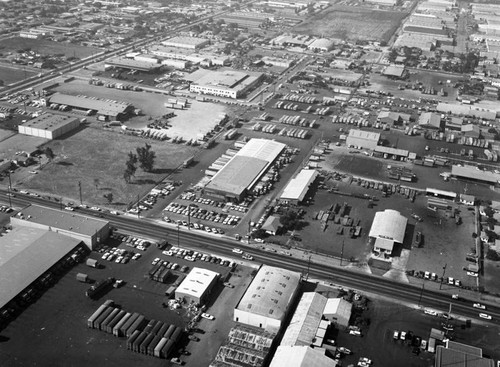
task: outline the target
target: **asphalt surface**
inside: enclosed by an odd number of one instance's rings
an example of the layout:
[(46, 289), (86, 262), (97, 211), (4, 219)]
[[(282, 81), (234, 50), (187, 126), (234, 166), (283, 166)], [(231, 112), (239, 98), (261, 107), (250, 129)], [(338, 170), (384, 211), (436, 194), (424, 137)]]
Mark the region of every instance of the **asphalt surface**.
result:
[[(487, 310), (480, 310), (472, 306), (475, 300), (464, 298), (453, 300), (449, 294), (431, 289), (400, 283), (381, 277), (344, 267), (333, 265), (337, 262), (332, 259), (315, 254), (305, 259), (284, 255), (264, 246), (247, 246), (243, 243), (220, 235), (210, 234), (177, 226), (164, 224), (154, 221), (137, 219), (129, 216), (118, 216), (102, 212), (97, 212), (87, 209), (77, 209), (83, 214), (103, 217), (121, 232), (135, 233), (145, 237), (161, 239), (165, 239), (173, 245), (179, 244), (183, 247), (200, 249), (234, 257), (233, 248), (238, 247), (253, 256), (256, 262), (302, 272), (310, 278), (317, 279), (379, 295), (397, 301), (424, 308), (430, 308), (442, 313), (448, 312), (452, 302), (452, 317), (460, 319), (475, 319), (491, 323), (500, 324), (500, 307), (493, 305), (487, 305)], [(12, 198), (12, 204), (16, 207), (22, 207), (32, 203), (59, 209), (62, 204), (16, 193), (16, 197)], [(484, 320), (479, 318), (479, 313), (486, 313), (491, 316), (492, 320)], [(0, 193), (0, 201), (9, 202), (4, 189)]]

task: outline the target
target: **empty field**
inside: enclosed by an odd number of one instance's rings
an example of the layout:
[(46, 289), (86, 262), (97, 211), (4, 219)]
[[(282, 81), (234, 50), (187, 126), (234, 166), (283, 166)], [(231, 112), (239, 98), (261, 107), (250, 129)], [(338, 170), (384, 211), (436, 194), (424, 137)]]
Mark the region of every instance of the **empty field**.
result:
[[(56, 155), (56, 158), (28, 181), (22, 184), (26, 188), (40, 191), (63, 197), (78, 199), (79, 195), (79, 181), (81, 185), (83, 201), (104, 205), (108, 203), (103, 195), (110, 192), (114, 195), (112, 205), (120, 208), (137, 199), (137, 195), (144, 195), (159, 181), (182, 163), (184, 159), (194, 154), (195, 149), (187, 146), (154, 141), (93, 128), (87, 128), (62, 140), (56, 140), (48, 143)], [(135, 153), (136, 148), (142, 146), (146, 143), (150, 144), (156, 153), (155, 171), (151, 173), (144, 172), (139, 168), (129, 184), (124, 181), (123, 174), (128, 153), (131, 151)]]
[(68, 57), (84, 58), (103, 51), (97, 48), (88, 47), (62, 42), (58, 42), (40, 39), (30, 39), (18, 37), (14, 37), (12, 38), (4, 39), (0, 40), (0, 52), (6, 53), (7, 52), (12, 52), (14, 53), (19, 50), (30, 49), (42, 55), (48, 55), (63, 54)]
[(346, 40), (387, 41), (387, 42), (395, 31), (406, 14), (405, 13), (385, 11), (379, 11), (371, 9), (356, 8), (341, 6), (334, 6), (312, 17), (298, 26), (294, 28), (294, 32)]

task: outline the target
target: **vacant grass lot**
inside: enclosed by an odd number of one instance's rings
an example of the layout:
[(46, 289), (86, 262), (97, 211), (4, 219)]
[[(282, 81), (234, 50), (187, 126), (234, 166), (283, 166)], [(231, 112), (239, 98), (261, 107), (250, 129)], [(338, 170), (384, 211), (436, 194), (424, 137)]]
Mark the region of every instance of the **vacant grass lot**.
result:
[(40, 39), (37, 40), (18, 37), (14, 37), (0, 40), (0, 52), (6, 53), (11, 52), (15, 53), (16, 51), (21, 50), (30, 49), (42, 55), (48, 55), (63, 54), (68, 57), (84, 58), (103, 51), (98, 48), (87, 47), (63, 42), (56, 42), (48, 40)]
[(294, 32), (305, 34), (313, 34), (318, 36), (331, 37), (346, 40), (361, 40), (388, 41), (399, 25), (406, 14), (398, 12), (382, 11), (357, 7), (337, 6), (333, 6), (322, 12), (308, 19), (308, 20), (294, 28)]
[[(30, 180), (23, 185), (27, 188), (78, 200), (79, 192), (78, 182), (81, 182), (83, 202), (93, 203), (103, 205), (108, 203), (103, 195), (111, 192), (113, 196), (112, 206), (122, 208), (140, 195), (147, 193), (155, 184), (181, 164), (183, 160), (194, 154), (195, 149), (184, 145), (175, 145), (168, 143), (148, 140), (95, 128), (86, 128), (81, 131), (62, 140), (51, 141), (46, 146), (51, 147), (57, 157), (42, 169), (38, 175), (32, 176)], [(155, 171), (151, 173), (144, 172), (139, 168), (131, 183), (126, 183), (123, 178), (123, 174), (128, 153), (145, 144), (150, 144), (156, 153)]]
[(0, 79), (4, 84), (6, 86), (24, 79), (29, 78), (35, 75), (35, 73), (30, 71), (23, 70), (22, 66), (10, 67), (4, 66), (0, 66)]

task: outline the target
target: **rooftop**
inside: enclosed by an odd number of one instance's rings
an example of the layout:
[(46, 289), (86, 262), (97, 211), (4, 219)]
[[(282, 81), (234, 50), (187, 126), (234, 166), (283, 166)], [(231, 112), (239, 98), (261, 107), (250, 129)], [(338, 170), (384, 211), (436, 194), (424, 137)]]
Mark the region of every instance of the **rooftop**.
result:
[(263, 265), (247, 289), (236, 308), (237, 309), (277, 320), (282, 320), (300, 283), (301, 274), (297, 272), (293, 272), (285, 269)]
[(438, 346), (436, 350), (435, 367), (442, 367), (449, 366), (458, 367), (494, 367), (495, 364), (493, 360), (482, 356), (482, 349), (463, 344), (451, 342), (447, 342), (446, 347), (442, 346)]
[(318, 172), (315, 170), (308, 170), (304, 169), (299, 172), (297, 176), (291, 180), (289, 182), (285, 188), (280, 198), (286, 200), (295, 200), (302, 201), (304, 198), (310, 186), (314, 181), (318, 175)]
[(10, 233), (0, 237), (0, 280), (2, 285), (0, 288), (0, 309), (19, 293), (67, 254), (81, 242), (70, 237), (42, 229), (26, 227), (18, 227), (13, 229)]
[(313, 292), (305, 292), (301, 298), (290, 323), (284, 334), (280, 345), (284, 346), (305, 345), (311, 345), (316, 336), (323, 313), (324, 308), (327, 303), (327, 298), (319, 293)]
[(399, 243), (403, 243), (407, 222), (407, 218), (401, 215), (398, 211), (390, 209), (386, 209), (385, 211), (381, 211), (376, 213), (370, 230), (369, 237), (372, 237), (390, 240)]
[(68, 116), (49, 113), (45, 113), (37, 117), (22, 124), (22, 126), (27, 127), (39, 129), (43, 130), (54, 131), (64, 126), (69, 123), (72, 123), (79, 118)]
[(195, 46), (201, 45), (208, 42), (210, 40), (203, 38), (184, 36), (177, 36), (172, 38), (171, 38), (162, 42), (162, 44), (167, 45), (178, 44), (182, 44), (186, 45)]
[(77, 107), (83, 109), (91, 110), (95, 110), (101, 114), (114, 116), (125, 112), (131, 105), (128, 103), (115, 101), (96, 99), (84, 96), (75, 96), (61, 93), (57, 93), (50, 97), (50, 103), (54, 103), (59, 104)]
[(452, 165), (452, 169), (451, 174), (455, 176), (477, 180), (486, 182), (496, 184), (500, 181), (500, 174), (495, 173), (490, 171), (486, 171), (480, 170), (474, 166), (464, 166)]
[(88, 236), (91, 236), (100, 230), (110, 222), (107, 221), (86, 216), (73, 212), (58, 210), (33, 204), (21, 210), (16, 216), (19, 219), (23, 219), (20, 215), (21, 213), (25, 221), (37, 223), (42, 225), (72, 232)]
[(270, 367), (308, 367), (312, 366), (317, 367), (332, 367), (337, 365), (332, 359), (326, 356), (324, 350), (314, 349), (308, 346), (279, 346), (270, 364)]
[(194, 267), (182, 282), (179, 286), (176, 291), (182, 292), (184, 294), (190, 295), (194, 297), (201, 297), (213, 280), (219, 276), (219, 273), (209, 270), (201, 268)]
[(355, 129), (351, 129), (349, 132), (349, 137), (374, 141), (378, 142), (380, 138), (380, 133), (366, 131)]

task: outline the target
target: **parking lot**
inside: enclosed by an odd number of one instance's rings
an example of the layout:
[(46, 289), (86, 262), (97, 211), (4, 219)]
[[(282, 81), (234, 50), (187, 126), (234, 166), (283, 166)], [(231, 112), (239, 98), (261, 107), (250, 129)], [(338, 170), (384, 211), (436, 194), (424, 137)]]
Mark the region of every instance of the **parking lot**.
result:
[[(105, 299), (112, 299), (126, 311), (139, 312), (149, 320), (158, 320), (184, 328), (193, 317), (193, 313), (184, 306), (178, 309), (167, 307), (168, 299), (164, 293), (171, 284), (180, 282), (194, 265), (216, 271), (227, 281), (225, 286), (222, 280), (216, 285), (205, 312), (215, 316), (213, 320), (201, 318), (197, 324), (197, 341), (189, 341), (185, 336), (179, 348), (184, 347), (191, 355), (180, 357), (192, 366), (206, 366), (213, 360), (220, 344), (225, 338), (232, 324), (232, 311), (250, 280), (252, 269), (239, 265), (231, 271), (229, 259), (200, 253), (196, 254), (186, 249), (171, 255), (156, 247), (156, 240), (126, 235), (117, 237), (99, 252), (92, 252), (89, 257), (97, 260), (103, 265), (98, 268), (89, 267), (84, 264), (78, 264), (23, 312), (2, 331), (2, 342), (0, 346), (2, 365), (9, 366), (29, 365), (34, 360), (43, 360), (52, 366), (70, 362), (75, 366), (86, 366), (106, 361), (106, 365), (113, 366), (127, 365), (162, 366), (166, 361), (126, 350), (126, 339), (114, 337), (104, 332), (86, 328), (87, 319)], [(91, 285), (75, 281), (76, 273), (85, 273), (93, 282), (111, 277), (123, 280), (123, 286), (114, 288), (95, 301), (86, 297), (85, 292)], [(151, 280), (148, 275), (157, 257), (163, 262), (176, 265), (166, 283)], [(37, 345), (26, 354), (26, 345)], [(101, 258), (107, 253), (106, 259)]]

